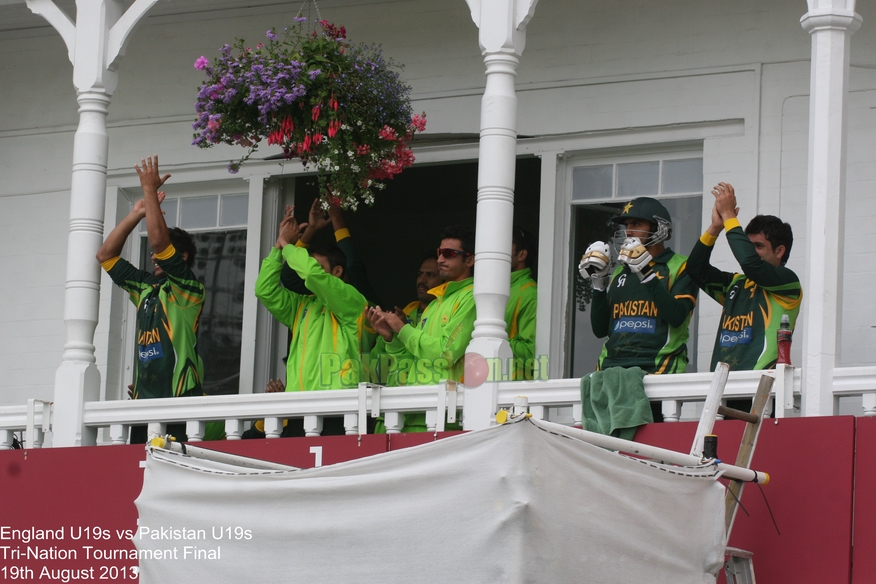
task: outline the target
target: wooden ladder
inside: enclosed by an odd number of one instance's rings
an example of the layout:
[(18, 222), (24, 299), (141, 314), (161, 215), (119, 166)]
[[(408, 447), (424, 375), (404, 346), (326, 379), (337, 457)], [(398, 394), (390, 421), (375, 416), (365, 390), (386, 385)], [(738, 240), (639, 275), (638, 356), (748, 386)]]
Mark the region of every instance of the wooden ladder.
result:
[[(693, 443), (691, 455), (702, 456), (706, 436), (711, 435), (716, 417), (720, 414), (725, 418), (738, 419), (746, 422), (735, 465), (749, 469), (774, 380), (772, 376), (766, 374), (762, 375), (749, 412), (740, 411), (720, 405), (729, 372), (729, 365), (718, 362)], [(725, 549), (725, 573), (728, 583), (743, 584), (755, 584), (755, 579), (751, 552), (730, 547)], [(744, 486), (744, 481), (729, 479), (730, 483), (725, 498), (725, 537), (728, 542)]]

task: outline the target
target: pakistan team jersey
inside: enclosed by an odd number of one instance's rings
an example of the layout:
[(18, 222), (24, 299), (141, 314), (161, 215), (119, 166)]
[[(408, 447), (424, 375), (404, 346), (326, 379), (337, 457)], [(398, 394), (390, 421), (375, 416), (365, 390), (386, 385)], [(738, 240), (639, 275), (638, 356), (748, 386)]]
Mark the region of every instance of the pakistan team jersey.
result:
[(137, 354), (135, 358), (133, 398), (137, 399), (160, 398), (202, 394), (204, 367), (197, 349), (197, 336), (200, 316), (205, 298), (205, 288), (197, 279), (180, 254), (171, 245), (155, 257), (156, 263), (162, 268), (165, 277), (159, 278), (148, 272), (136, 268), (125, 260), (117, 257), (101, 263), (113, 282), (128, 292), (131, 301), (137, 306)]
[(728, 363), (732, 370), (756, 370), (773, 368), (777, 360), (777, 333), (783, 314), (788, 314), (792, 330), (798, 315), (802, 298), (802, 290), (797, 274), (783, 266), (773, 266), (759, 257), (754, 246), (736, 219), (725, 221), (726, 234), (729, 245), (743, 273), (722, 272), (708, 263), (716, 238), (705, 232), (693, 249), (688, 264), (690, 275), (707, 294), (724, 306), (713, 351), (711, 366), (713, 371), (719, 361)]
[[(276, 319), (288, 327), (292, 333), (287, 364), (286, 391), (296, 391), (351, 388), (357, 386), (360, 380), (360, 344), (365, 331), (365, 309), (368, 302), (356, 288), (324, 270), (320, 265), (304, 248), (288, 245), (282, 251), (274, 247), (263, 262), (256, 284), (256, 295)], [(302, 295), (280, 286), (280, 275), (284, 260), (303, 279), (307, 289), (313, 291), (313, 295)]]
[(591, 323), (594, 334), (598, 337), (608, 336), (598, 361), (598, 370), (614, 367), (639, 367), (651, 374), (684, 373), (688, 359), (686, 343), (689, 335), (688, 324), (696, 301), (697, 287), (686, 271), (686, 258), (667, 248), (650, 263), (656, 277), (643, 284), (627, 266), (617, 266), (606, 293), (594, 290), (591, 308)]

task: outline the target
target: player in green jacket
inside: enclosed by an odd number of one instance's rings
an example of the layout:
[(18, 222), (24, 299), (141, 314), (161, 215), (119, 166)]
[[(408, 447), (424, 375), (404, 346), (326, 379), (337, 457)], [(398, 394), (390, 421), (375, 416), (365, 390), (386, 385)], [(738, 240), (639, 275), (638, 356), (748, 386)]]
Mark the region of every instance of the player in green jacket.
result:
[(668, 210), (656, 199), (641, 197), (626, 204), (621, 213), (610, 220), (623, 226), (617, 237), (623, 239), (618, 258), (619, 264), (610, 279), (610, 250), (607, 244), (597, 241), (588, 248), (579, 266), (582, 277), (589, 277), (594, 290), (591, 311), (591, 326), (596, 337), (609, 336), (598, 360), (598, 370), (614, 367), (639, 367), (651, 374), (684, 373), (688, 361), (686, 344), (689, 334), (688, 325), (696, 301), (697, 287), (686, 271), (686, 257), (675, 253), (662, 243), (671, 237), (671, 220)]
[[(378, 307), (368, 309), (368, 319), (386, 343), (386, 351), (391, 359), (387, 385), (433, 385), (447, 379), (463, 381), (464, 355), (474, 329), (476, 310), (473, 296), (474, 230), (462, 227), (451, 227), (444, 231), (437, 258), (439, 274), (446, 282), (428, 292), (435, 297), (425, 310), (417, 328), (403, 320), (394, 312), (384, 312)], [(426, 431), (425, 414), (405, 415), (405, 431)]]
[[(293, 244), (299, 240), (300, 229), (293, 215), (294, 208), (288, 206), (275, 246), (263, 263), (256, 284), (256, 295), (276, 319), (290, 328), (292, 333), (287, 366), (286, 391), (301, 391), (348, 388), (356, 387), (360, 379), (359, 346), (364, 327), (367, 302), (362, 294), (343, 280), (345, 261), (343, 254), (336, 246), (315, 247), (310, 252)], [(280, 273), (284, 261), (297, 272), (313, 295), (302, 295), (282, 287), (280, 283)]]
[(512, 380), (534, 379), (535, 342), (537, 303), (537, 283), (532, 277), (531, 260), (535, 258), (535, 247), (532, 235), (519, 227), (513, 229), (512, 236), (511, 271), (510, 292), (505, 318), (509, 343), (512, 349), (513, 359), (511, 374)]
[[(785, 266), (790, 254), (793, 238), (791, 226), (775, 216), (759, 215), (753, 218), (744, 231), (739, 223), (734, 189), (729, 183), (719, 183), (711, 192), (716, 197), (711, 224), (692, 250), (688, 263), (688, 270), (691, 276), (705, 292), (723, 306), (720, 323), (713, 351), (711, 369), (714, 370), (718, 362), (726, 362), (735, 370), (756, 370), (773, 368), (777, 360), (777, 332), (783, 315), (787, 313), (792, 330), (798, 315), (802, 298), (802, 289), (797, 275)], [(710, 256), (719, 235), (725, 229), (729, 246), (743, 273), (724, 272), (710, 265)]]
[[(203, 395), (204, 366), (197, 349), (199, 320), (205, 297), (205, 289), (191, 270), (196, 255), (196, 247), (190, 235), (179, 228), (168, 229), (160, 205), (166, 194), (157, 190), (171, 175), (161, 176), (158, 169), (158, 156), (142, 159), (140, 165), (136, 166), (145, 198), (136, 203), (131, 211), (109, 234), (99, 250), (96, 257), (116, 285), (125, 290), (137, 308), (137, 353), (135, 357), (133, 382), (129, 393), (133, 399), (144, 399)], [(145, 217), (148, 239), (153, 250), (154, 274), (136, 268), (120, 256), (127, 238)], [(131, 443), (142, 443), (146, 441), (145, 427), (135, 426), (131, 432)], [(185, 440), (185, 425), (168, 425), (168, 433)], [(213, 423), (204, 439), (222, 438), (224, 431)]]

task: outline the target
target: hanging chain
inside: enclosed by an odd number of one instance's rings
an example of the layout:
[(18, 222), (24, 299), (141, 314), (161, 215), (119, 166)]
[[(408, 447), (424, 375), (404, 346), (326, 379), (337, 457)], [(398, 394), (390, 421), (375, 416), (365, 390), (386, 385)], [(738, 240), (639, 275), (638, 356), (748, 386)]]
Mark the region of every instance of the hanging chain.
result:
[[(297, 16), (302, 17), (303, 12), (307, 11), (306, 17), (308, 26), (311, 31), (316, 31), (318, 21), (322, 19), (316, 0), (303, 0), (301, 7), (299, 9)], [(316, 12), (316, 19), (312, 19), (314, 8)]]

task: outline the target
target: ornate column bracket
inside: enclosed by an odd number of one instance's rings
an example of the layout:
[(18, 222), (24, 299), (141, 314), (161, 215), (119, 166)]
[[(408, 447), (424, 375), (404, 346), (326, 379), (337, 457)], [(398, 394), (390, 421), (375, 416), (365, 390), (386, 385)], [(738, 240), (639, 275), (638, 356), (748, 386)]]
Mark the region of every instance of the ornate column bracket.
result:
[(800, 19), (801, 25), (811, 36), (811, 62), (807, 209), (807, 275), (804, 283), (803, 323), (805, 328), (802, 388), (803, 398), (803, 414), (807, 416), (832, 415), (834, 408), (831, 390), (834, 370), (839, 360), (842, 311), (843, 243), (845, 209), (846, 163), (846, 107), (848, 88), (850, 37), (861, 26), (862, 18), (854, 12), (854, 0), (809, 0), (809, 12)]

